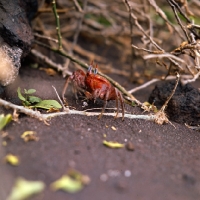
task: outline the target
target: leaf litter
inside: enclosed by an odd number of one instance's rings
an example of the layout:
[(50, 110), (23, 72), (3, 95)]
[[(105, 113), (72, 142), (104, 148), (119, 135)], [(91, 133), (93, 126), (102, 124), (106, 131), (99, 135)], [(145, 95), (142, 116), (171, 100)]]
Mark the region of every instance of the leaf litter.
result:
[(103, 140), (103, 144), (108, 147), (111, 148), (123, 148), (124, 146), (124, 144), (112, 141), (109, 141)]
[(84, 175), (79, 172), (75, 170), (70, 170), (68, 174), (62, 176), (62, 177), (51, 184), (50, 187), (53, 191), (62, 190), (69, 193), (75, 193), (81, 191), (84, 187), (84, 186), (89, 184), (90, 180), (90, 178), (86, 175)]
[(7, 199), (8, 200), (24, 200), (36, 194), (40, 193), (44, 190), (45, 186), (45, 184), (41, 181), (29, 181), (21, 177), (20, 177), (15, 180), (15, 183), (9, 196)]
[(18, 166), (20, 162), (19, 163), (19, 158), (16, 156), (12, 154), (7, 154), (4, 159), (5, 159), (6, 162), (13, 166)]
[(37, 133), (34, 131), (25, 131), (21, 136), (21, 137), (25, 142), (34, 141), (38, 141), (39, 139), (39, 137), (37, 137)]

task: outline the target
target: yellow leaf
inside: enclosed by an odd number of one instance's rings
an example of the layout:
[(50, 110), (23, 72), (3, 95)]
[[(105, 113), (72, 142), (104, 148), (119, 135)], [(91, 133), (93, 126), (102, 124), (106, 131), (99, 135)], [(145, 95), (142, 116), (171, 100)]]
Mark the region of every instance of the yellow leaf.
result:
[(105, 140), (104, 139), (103, 144), (106, 146), (112, 148), (123, 148), (124, 146), (125, 145), (117, 142), (110, 142), (112, 141), (109, 142)]
[(51, 184), (51, 189), (55, 191), (59, 190), (63, 190), (70, 193), (75, 193), (79, 191), (83, 188), (83, 184), (82, 184), (81, 180), (72, 179), (70, 176), (66, 175), (63, 176), (59, 179)]
[(35, 135), (38, 134), (34, 131), (25, 131), (21, 136), (21, 137), (25, 142), (32, 141), (37, 141), (40, 139)]
[(51, 189), (55, 191), (60, 190), (62, 190), (71, 193), (75, 193), (83, 189), (84, 186), (89, 184), (90, 182), (90, 178), (86, 175), (81, 174), (80, 172), (73, 169), (71, 169), (68, 173), (67, 175), (64, 175), (59, 179), (54, 182), (50, 185)]
[(16, 179), (14, 187), (12, 189), (11, 193), (7, 199), (8, 200), (22, 200), (26, 199), (34, 194), (37, 194), (43, 191), (45, 187), (45, 184), (41, 181), (28, 181), (20, 177)]
[(3, 114), (1, 114), (0, 117), (0, 130), (2, 130), (12, 119), (12, 115), (11, 114), (7, 114), (6, 116)]
[(18, 157), (12, 154), (7, 154), (9, 155), (6, 155), (5, 159), (7, 163), (8, 163), (14, 166), (18, 166), (19, 165), (19, 161)]

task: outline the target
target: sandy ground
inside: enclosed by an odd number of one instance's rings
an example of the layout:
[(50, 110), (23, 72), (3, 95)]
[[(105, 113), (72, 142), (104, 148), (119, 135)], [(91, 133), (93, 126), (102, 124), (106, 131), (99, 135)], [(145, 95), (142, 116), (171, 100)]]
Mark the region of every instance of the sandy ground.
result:
[[(124, 119), (123, 123), (119, 117), (116, 121), (113, 117), (104, 116), (99, 120), (95, 117), (89, 117), (77, 115), (67, 115), (53, 118), (48, 126), (36, 119), (28, 117), (24, 115), (20, 115), (19, 122), (13, 122), (4, 129), (12, 138), (5, 147), (1, 146), (0, 154), (1, 160), (0, 171), (1, 175), (0, 184), (0, 200), (4, 200), (7, 193), (9, 193), (15, 178), (20, 176), (30, 180), (40, 180), (45, 182), (47, 186), (44, 192), (30, 199), (33, 200), (64, 200), (69, 199), (80, 200), (125, 199), (150, 200), (148, 199), (161, 200), (169, 200), (173, 199), (180, 200), (195, 200), (200, 198), (200, 161), (199, 157), (200, 149), (200, 137), (199, 132), (191, 130), (183, 125), (172, 122), (173, 126), (169, 124), (163, 125), (158, 125), (151, 121)], [(46, 98), (57, 99), (54, 91), (51, 85), (55, 85), (60, 95), (64, 81), (60, 75), (52, 77), (48, 76), (44, 71), (27, 67), (22, 67), (20, 73), (19, 78), (15, 84), (7, 88), (3, 98), (19, 104), (16, 91), (18, 86), (28, 89), (35, 88), (39, 97)], [(91, 181), (83, 190), (75, 194), (69, 194), (62, 191), (53, 192), (49, 189), (49, 185), (64, 174), (71, 168), (75, 169), (89, 176)], [(119, 149), (112, 149), (105, 147), (102, 143), (103, 139), (124, 143), (131, 142), (134, 146), (135, 151), (129, 151), (125, 148)], [(20, 164), (17, 168), (2, 162), (3, 158), (7, 153), (12, 153), (20, 157)], [(34, 141), (26, 143), (20, 138), (21, 134), (28, 130), (36, 131), (40, 141)], [(67, 94), (69, 105), (74, 107), (78, 110), (83, 110), (81, 100), (76, 101), (70, 89)], [(143, 101), (147, 100), (150, 92), (152, 88), (147, 88), (137, 93), (136, 97)], [(138, 108), (132, 108), (126, 104), (126, 112), (131, 112), (135, 114), (140, 114), (143, 112)], [(102, 107), (103, 103), (100, 101), (95, 104), (89, 102), (89, 108), (98, 107)], [(114, 102), (110, 102), (108, 107), (114, 107)], [(112, 130), (111, 126), (115, 126), (116, 130)], [(124, 82), (119, 77), (119, 82)]]

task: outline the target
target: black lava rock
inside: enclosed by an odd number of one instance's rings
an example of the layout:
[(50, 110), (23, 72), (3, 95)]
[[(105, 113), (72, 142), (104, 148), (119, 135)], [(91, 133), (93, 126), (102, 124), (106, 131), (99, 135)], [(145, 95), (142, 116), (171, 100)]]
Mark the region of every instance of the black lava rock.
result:
[(33, 39), (34, 38), (32, 32), (30, 25), (30, 21), (33, 17), (35, 13), (37, 10), (37, 0), (0, 0), (0, 35), (6, 43), (10, 45), (11, 47), (15, 46), (23, 50), (23, 56), (25, 56), (29, 53)]
[[(196, 88), (189, 84), (183, 85), (179, 83), (175, 93), (169, 102), (168, 105), (166, 109), (167, 116), (168, 116), (170, 120), (180, 123), (186, 123), (190, 125), (199, 125), (200, 123), (200, 90)], [(171, 93), (175, 85), (175, 81), (165, 81), (155, 86), (155, 88), (152, 92), (149, 98), (149, 102), (154, 104), (155, 105), (159, 108), (163, 105)]]

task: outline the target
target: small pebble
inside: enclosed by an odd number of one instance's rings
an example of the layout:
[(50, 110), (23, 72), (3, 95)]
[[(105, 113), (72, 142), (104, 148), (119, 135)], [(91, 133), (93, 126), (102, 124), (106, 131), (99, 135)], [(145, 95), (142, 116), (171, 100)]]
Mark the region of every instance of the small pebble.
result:
[(100, 176), (100, 180), (104, 182), (106, 182), (108, 179), (108, 175), (107, 174), (103, 174)]
[(129, 141), (126, 145), (126, 149), (130, 151), (134, 151), (135, 150), (134, 145), (130, 142)]
[(84, 101), (83, 104), (82, 108), (83, 106), (83, 108), (89, 105), (88, 104), (88, 103)]
[(131, 175), (131, 171), (130, 170), (126, 170), (124, 173), (125, 178), (126, 177), (130, 177)]
[(120, 171), (116, 170), (108, 170), (108, 176), (112, 177), (116, 177), (120, 175)]
[(114, 126), (110, 127), (113, 129), (111, 130), (117, 130)]

